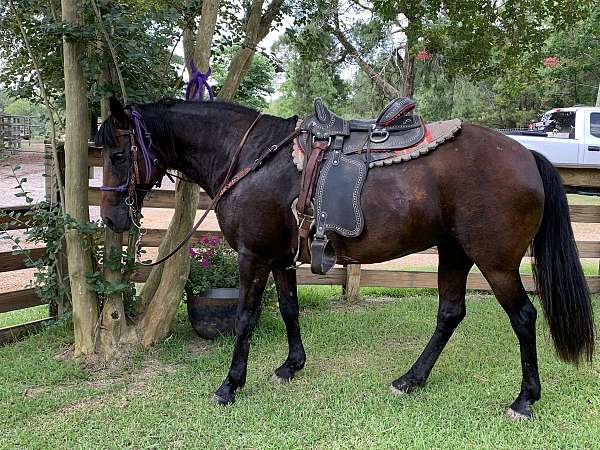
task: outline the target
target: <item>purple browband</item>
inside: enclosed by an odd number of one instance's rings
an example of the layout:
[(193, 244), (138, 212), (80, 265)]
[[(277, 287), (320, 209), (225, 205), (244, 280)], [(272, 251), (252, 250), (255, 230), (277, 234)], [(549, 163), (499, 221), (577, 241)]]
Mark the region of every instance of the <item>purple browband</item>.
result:
[[(145, 167), (145, 184), (149, 184), (151, 179), (152, 163), (149, 150), (153, 145), (151, 135), (148, 131), (143, 121), (140, 111), (133, 105), (131, 115), (133, 123), (133, 131), (138, 148), (140, 149), (144, 159)], [(128, 173), (128, 177), (125, 183), (117, 187), (103, 186), (99, 187), (101, 191), (120, 192), (124, 192), (128, 190), (133, 174), (133, 161)]]

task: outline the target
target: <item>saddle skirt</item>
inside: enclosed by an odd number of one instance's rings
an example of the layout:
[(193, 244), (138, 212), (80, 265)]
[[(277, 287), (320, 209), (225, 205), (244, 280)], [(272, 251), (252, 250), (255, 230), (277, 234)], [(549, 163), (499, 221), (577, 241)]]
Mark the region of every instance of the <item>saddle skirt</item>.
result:
[[(388, 104), (375, 120), (347, 120), (338, 116), (327, 108), (320, 99), (315, 99), (315, 113), (300, 122), (299, 128), (306, 131), (295, 139), (293, 149), (293, 158), (298, 170), (303, 171), (301, 191), (295, 206), (299, 221), (299, 259), (304, 262), (310, 259), (313, 273), (326, 274), (336, 262), (336, 252), (327, 236), (327, 232), (334, 232), (345, 237), (357, 237), (363, 232), (364, 220), (361, 204), (362, 189), (369, 169), (405, 162), (425, 155), (456, 135), (461, 127), (461, 121), (456, 119), (425, 125), (420, 117), (410, 114), (416, 105), (410, 98), (397, 98)], [(305, 246), (310, 242), (310, 257), (306, 257)]]

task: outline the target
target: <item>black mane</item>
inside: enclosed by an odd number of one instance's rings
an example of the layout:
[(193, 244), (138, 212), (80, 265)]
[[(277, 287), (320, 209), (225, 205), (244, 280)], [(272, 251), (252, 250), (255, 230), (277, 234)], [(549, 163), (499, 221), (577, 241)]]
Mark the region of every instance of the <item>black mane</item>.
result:
[[(164, 98), (155, 103), (137, 104), (128, 105), (125, 109), (130, 109), (135, 106), (139, 108), (142, 113), (143, 119), (146, 126), (153, 136), (164, 142), (173, 143), (173, 133), (169, 123), (163, 119), (163, 114), (174, 106), (184, 104), (199, 107), (206, 106), (207, 103), (171, 98)], [(114, 132), (117, 128), (116, 124), (112, 116), (109, 116), (101, 125), (95, 137), (95, 145), (99, 147), (106, 145), (113, 146), (116, 144), (114, 136)], [(257, 110), (236, 103), (216, 100), (218, 101), (210, 102), (211, 107), (216, 111), (231, 111), (241, 113), (257, 113)], [(167, 148), (162, 148), (161, 150), (168, 153), (167, 157), (171, 158), (176, 156), (173, 145), (168, 145)]]

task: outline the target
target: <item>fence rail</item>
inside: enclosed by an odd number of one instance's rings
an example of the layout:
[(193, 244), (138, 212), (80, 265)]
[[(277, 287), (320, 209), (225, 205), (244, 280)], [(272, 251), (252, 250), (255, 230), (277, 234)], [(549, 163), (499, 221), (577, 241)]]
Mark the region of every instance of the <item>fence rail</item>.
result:
[[(322, 285), (343, 285), (348, 296), (358, 296), (361, 287), (392, 287), (437, 288), (437, 272), (430, 272), (365, 268), (357, 265), (350, 265), (346, 267), (335, 267), (326, 275), (316, 275), (311, 273), (309, 267), (300, 267), (297, 272), (297, 284)], [(587, 166), (565, 166), (557, 168), (567, 189), (575, 191), (581, 188), (600, 189), (600, 169)], [(41, 305), (42, 302), (33, 289), (22, 289), (17, 291), (0, 293), (0, 313)], [(571, 221), (575, 223), (600, 223), (600, 206), (592, 205), (569, 205)], [(9, 341), (29, 331), (38, 329), (53, 318), (49, 317), (44, 319), (7, 328), (0, 329), (0, 343)], [(29, 205), (18, 207), (0, 207), (0, 223), (0, 229), (15, 230), (27, 228), (27, 216), (22, 216), (18, 224), (8, 224), (13, 220), (5, 215), (11, 212), (24, 214), (30, 209)], [(145, 201), (145, 206), (151, 208), (173, 209), (175, 205), (175, 194), (173, 190), (156, 190)], [(0, 252), (0, 273), (18, 270), (26, 268), (27, 255), (9, 252)], [(577, 241), (580, 258), (600, 258), (600, 241)], [(165, 229), (148, 229), (142, 240), (143, 247), (147, 249), (158, 247), (166, 231)], [(489, 286), (482, 274), (475, 272), (469, 274), (467, 285), (468, 289), (489, 290)], [(88, 163), (90, 168), (102, 166), (102, 156), (99, 148), (90, 147)], [(101, 193), (99, 188), (89, 186), (88, 191), (89, 206), (100, 206)], [(600, 276), (587, 276), (588, 285), (593, 293), (600, 293)], [(136, 282), (145, 282), (149, 273), (149, 268), (143, 268), (135, 272), (133, 279)], [(208, 207), (211, 201), (208, 195), (202, 191), (197, 209), (202, 210)], [(195, 231), (192, 239), (198, 239), (206, 234), (223, 236), (220, 230)], [(534, 290), (533, 276), (522, 275), (523, 284), (528, 291)], [(30, 257), (35, 260), (44, 254), (45, 248), (37, 247), (30, 250)], [(419, 253), (437, 255), (437, 249), (433, 247)], [(47, 197), (56, 195), (48, 190), (52, 188), (47, 184)], [(61, 154), (61, 167), (64, 167), (64, 159)], [(128, 242), (125, 234), (123, 244)]]

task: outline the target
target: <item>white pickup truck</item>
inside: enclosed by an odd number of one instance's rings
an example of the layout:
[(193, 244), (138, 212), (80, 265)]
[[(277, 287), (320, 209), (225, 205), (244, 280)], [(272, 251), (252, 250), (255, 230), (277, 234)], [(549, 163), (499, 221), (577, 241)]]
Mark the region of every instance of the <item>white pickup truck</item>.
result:
[(539, 122), (531, 123), (529, 130), (499, 130), (516, 140), (529, 149), (534, 150), (544, 155), (556, 166), (584, 166), (600, 168), (600, 107), (571, 107), (567, 108), (555, 108), (545, 113)]

